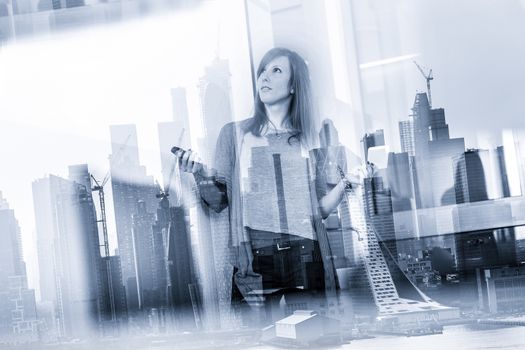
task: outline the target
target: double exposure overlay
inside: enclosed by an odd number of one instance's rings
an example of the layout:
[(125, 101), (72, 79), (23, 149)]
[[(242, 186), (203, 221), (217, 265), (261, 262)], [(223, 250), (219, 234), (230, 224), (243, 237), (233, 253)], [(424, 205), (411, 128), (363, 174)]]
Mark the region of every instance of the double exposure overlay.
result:
[(0, 0), (0, 329), (0, 348), (27, 349), (114, 349), (300, 348), (437, 349), (520, 348), (525, 346), (525, 126), (522, 109), (525, 15), (525, 1), (307, 0)]

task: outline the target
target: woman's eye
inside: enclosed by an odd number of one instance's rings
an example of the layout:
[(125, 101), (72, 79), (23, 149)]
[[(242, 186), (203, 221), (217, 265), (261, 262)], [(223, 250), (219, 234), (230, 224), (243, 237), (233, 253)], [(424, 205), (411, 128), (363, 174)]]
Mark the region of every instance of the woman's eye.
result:
[(276, 67), (276, 68), (273, 69), (273, 72), (276, 73), (276, 72), (281, 73), (282, 72), (281, 69)]

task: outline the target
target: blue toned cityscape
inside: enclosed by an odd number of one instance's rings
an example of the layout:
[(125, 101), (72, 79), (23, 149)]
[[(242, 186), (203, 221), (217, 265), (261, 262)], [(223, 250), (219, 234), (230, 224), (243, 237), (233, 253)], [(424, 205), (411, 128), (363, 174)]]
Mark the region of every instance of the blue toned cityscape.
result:
[[(523, 87), (525, 48), (518, 43), (525, 30), (525, 2), (516, 0), (508, 3), (399, 0), (230, 0), (0, 0), (0, 335), (0, 349), (278, 349), (282, 348), (405, 349), (525, 349), (525, 125), (520, 97)], [(296, 124), (274, 124), (269, 95), (288, 68), (293, 73), (285, 85), (289, 121), (302, 95), (307, 97), (315, 143), (306, 145)], [(304, 60), (312, 95), (306, 95), (296, 59), (287, 49)], [(261, 130), (253, 127), (261, 106), (266, 119)], [(272, 59), (266, 54), (276, 47), (285, 47)], [(488, 30), (486, 22), (502, 26)], [(284, 66), (274, 63), (287, 56)]]

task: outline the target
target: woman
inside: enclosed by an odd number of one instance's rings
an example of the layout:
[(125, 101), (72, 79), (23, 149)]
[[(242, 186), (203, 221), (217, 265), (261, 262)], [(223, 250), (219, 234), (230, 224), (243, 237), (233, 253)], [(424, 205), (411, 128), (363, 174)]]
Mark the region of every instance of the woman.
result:
[(230, 230), (230, 243), (237, 251), (237, 277), (242, 278), (262, 275), (264, 293), (291, 290), (324, 292), (324, 272), (318, 240), (319, 228), (312, 224), (312, 218), (317, 215), (325, 219), (341, 200), (348, 183), (343, 179), (327, 192), (322, 174), (316, 174), (308, 151), (314, 148), (316, 133), (311, 105), (310, 79), (307, 64), (296, 52), (283, 48), (274, 48), (265, 54), (257, 70), (257, 89), (253, 117), (244, 121), (226, 124), (221, 130), (217, 143), (215, 158), (215, 171), (212, 175), (200, 165), (194, 152), (178, 152), (182, 171), (194, 173), (203, 201), (218, 213), (229, 206)]

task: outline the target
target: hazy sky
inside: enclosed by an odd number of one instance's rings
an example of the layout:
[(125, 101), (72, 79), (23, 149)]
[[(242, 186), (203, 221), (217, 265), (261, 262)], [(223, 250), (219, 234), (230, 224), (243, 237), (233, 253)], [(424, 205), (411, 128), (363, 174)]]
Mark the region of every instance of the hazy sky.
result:
[[(375, 119), (369, 129), (385, 128), (385, 119), (393, 120), (386, 128), (395, 130), (398, 120), (408, 118), (416, 91), (426, 91), (425, 80), (414, 64), (413, 60), (433, 71), (432, 91), (433, 107), (444, 107), (452, 137), (465, 137), (467, 147), (475, 147), (501, 143), (501, 130), (505, 128), (525, 128), (525, 120), (522, 104), (525, 76), (525, 2), (516, 0), (495, 1), (489, 0), (395, 0), (374, 0), (363, 2), (355, 0), (353, 5), (356, 26), (358, 53), (362, 63), (405, 56), (410, 57), (402, 61), (364, 70), (364, 95), (369, 94), (368, 107), (369, 119)], [(387, 135), (391, 144), (399, 143), (397, 131), (394, 135)], [(384, 90), (389, 90), (390, 100), (386, 102), (380, 99)]]
[[(236, 115), (247, 115), (250, 108), (251, 83), (248, 78), (250, 73), (242, 20), (243, 9), (238, 5), (239, 1), (232, 1), (229, 6), (218, 6), (214, 1), (197, 10), (183, 14), (166, 14), (107, 26), (55, 34), (48, 38), (37, 37), (10, 43), (0, 49), (0, 188), (21, 224), (25, 256), (31, 280), (34, 276), (36, 254), (31, 183), (36, 179), (52, 174), (68, 178), (68, 165), (88, 163), (91, 171), (97, 178), (103, 178), (109, 166), (108, 157), (111, 151), (109, 126), (113, 124), (137, 124), (141, 162), (161, 183), (157, 128), (157, 122), (172, 120), (171, 88), (182, 86), (187, 88), (192, 137), (201, 137), (198, 92), (198, 80), (204, 73), (204, 68), (218, 55), (229, 60), (233, 90), (236, 96), (234, 110)], [(117, 247), (111, 205), (108, 212), (111, 246)]]
[(422, 50), (425, 60), (433, 65), (436, 78), (433, 82), (436, 105), (445, 107), (454, 136), (467, 135), (467, 145), (471, 144), (476, 133), (498, 130), (502, 128), (525, 128), (525, 113), (523, 107), (523, 97), (525, 93), (525, 2), (513, 0), (500, 1), (484, 0), (470, 0), (464, 1), (443, 0), (439, 1), (421, 1), (418, 6), (420, 11), (419, 26), (422, 32)]
[[(199, 118), (198, 79), (217, 53), (230, 61), (235, 118), (248, 116), (251, 106), (251, 86), (241, 0), (227, 1), (208, 1), (204, 7), (184, 15), (168, 14), (101, 27), (12, 42), (0, 48), (0, 188), (21, 223), (26, 258), (30, 275), (35, 276), (31, 257), (35, 257), (34, 225), (31, 182), (48, 174), (67, 177), (67, 165), (88, 163), (95, 176), (103, 177), (108, 168), (107, 158), (110, 152), (109, 125), (124, 123), (137, 124), (141, 161), (150, 173), (160, 179), (160, 164), (158, 152), (157, 122), (172, 120), (170, 88), (183, 86), (188, 89), (190, 118), (195, 127), (191, 136), (198, 137)], [(523, 105), (525, 74), (525, 2), (516, 0), (499, 1), (493, 0), (399, 0), (400, 24), (413, 32), (404, 32), (398, 43), (407, 50), (397, 50), (403, 54), (419, 54), (417, 59), (433, 68), (435, 79), (432, 83), (434, 106), (444, 107), (453, 137), (465, 136), (468, 147), (478, 145), (490, 138), (498, 138), (503, 128), (525, 128)], [(406, 96), (394, 118), (407, 119), (416, 89), (425, 90), (425, 83), (408, 60), (404, 64)], [(370, 1), (371, 7), (381, 10), (381, 1)], [(114, 224), (110, 221), (110, 232), (114, 234)]]

